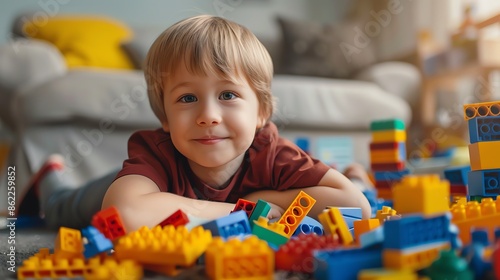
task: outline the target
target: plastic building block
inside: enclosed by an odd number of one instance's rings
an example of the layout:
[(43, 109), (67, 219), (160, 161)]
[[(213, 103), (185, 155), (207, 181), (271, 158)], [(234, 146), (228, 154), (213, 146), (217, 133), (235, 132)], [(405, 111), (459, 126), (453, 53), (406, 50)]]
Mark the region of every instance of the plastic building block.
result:
[(362, 219), (362, 213), (361, 208), (355, 207), (337, 207), (340, 211), (349, 229), (353, 234), (354, 232), (354, 222)]
[(496, 202), (491, 198), (484, 198), (481, 203), (474, 201), (469, 201), (466, 205), (462, 204), (453, 204), (450, 210), (452, 214), (452, 222), (459, 228), (459, 236), (465, 246), (471, 242), (471, 236), (470, 232), (473, 227), (487, 229), (489, 235), (489, 239), (492, 243), (494, 240), (494, 232), (496, 227), (500, 227), (500, 205), (500, 201), (497, 196)]
[(252, 213), (256, 206), (256, 203), (254, 202), (239, 198), (234, 208), (231, 212), (231, 213), (242, 210), (246, 212), (248, 218), (249, 217), (250, 217)]
[(275, 223), (271, 224), (268, 223), (268, 219), (263, 217), (259, 217), (258, 220), (254, 220), (254, 225), (252, 229), (252, 234), (255, 235), (261, 239), (266, 241), (272, 245), (278, 247), (286, 243), (290, 239), (284, 231), (286, 227), (282, 224)]
[(275, 264), (274, 257), (274, 253), (264, 241), (260, 240), (257, 237), (253, 236), (242, 241), (235, 239), (231, 239), (225, 243), (221, 238), (215, 238), (208, 248), (205, 255), (205, 266), (207, 276), (211, 279), (274, 279), (274, 268)]
[(450, 196), (460, 196), (465, 197), (469, 195), (468, 191), (468, 187), (465, 185), (450, 185)]
[(181, 271), (180, 269), (176, 269), (178, 268), (174, 265), (163, 265), (165, 264), (159, 265), (155, 265), (147, 264), (143, 266), (146, 270), (148, 270), (153, 271), (157, 273), (172, 277), (177, 276)]
[(227, 238), (231, 236), (235, 236), (247, 234), (251, 233), (251, 228), (248, 219), (247, 213), (241, 209), (240, 211), (234, 212), (228, 215), (206, 223), (201, 225), (202, 227), (212, 232), (212, 236), (220, 236), (224, 238)]
[(358, 275), (358, 280), (419, 280), (418, 274), (417, 274), (412, 271), (406, 270), (400, 270), (380, 269), (366, 269), (361, 271)]
[(447, 213), (446, 214), (434, 217), (425, 217), (418, 215), (405, 216), (399, 219), (387, 220), (384, 224), (384, 236), (386, 237), (384, 241), (384, 249), (396, 249), (400, 250), (423, 245), (435, 243), (449, 242), (451, 237), (449, 230), (451, 219), (451, 214)]
[(326, 236), (310, 235), (301, 234), (296, 238), (291, 240), (279, 248), (275, 254), (276, 269), (280, 270), (293, 271), (307, 273), (313, 273), (315, 268), (314, 263), (313, 251), (320, 249), (332, 249), (340, 246), (337, 236)]
[(446, 279), (469, 280), (473, 280), (474, 276), (468, 267), (467, 262), (463, 259), (457, 256), (454, 250), (444, 250), (440, 252), (439, 258), (432, 263), (430, 267), (424, 269), (423, 273), (431, 279)]
[(158, 226), (164, 226), (171, 225), (175, 226), (186, 225), (188, 222), (189, 224), (189, 219), (185, 213), (181, 210), (179, 209), (164, 220), (158, 224), (160, 225)]
[(88, 226), (82, 230), (83, 239), (84, 243), (84, 254), (85, 258), (90, 258), (98, 254), (103, 253), (109, 252), (113, 247), (113, 243), (102, 234), (102, 233), (92, 226)]
[(466, 165), (466, 166), (453, 167), (449, 167), (444, 170), (444, 177), (449, 181), (451, 185), (467, 185), (468, 183), (468, 172), (471, 171), (470, 165)]
[(316, 269), (314, 272), (314, 279), (322, 280), (323, 279), (339, 279), (341, 280), (356, 279), (358, 272), (365, 269), (376, 268), (382, 267), (382, 262), (381, 258), (382, 248), (379, 246), (371, 246), (373, 247), (364, 248), (324, 250), (317, 250), (313, 253), (316, 261)]
[(100, 211), (93, 216), (91, 224), (100, 231), (104, 234), (104, 236), (113, 241), (117, 238), (125, 235), (126, 233), (124, 226), (119, 213), (115, 206), (105, 209)]
[(312, 218), (308, 216), (306, 216), (301, 222), (299, 226), (295, 232), (294, 232), (293, 236), (297, 236), (302, 233), (303, 234), (310, 234), (323, 235), (323, 226), (319, 222)]
[(376, 181), (387, 181), (392, 182), (399, 181), (405, 176), (411, 173), (408, 169), (403, 169), (405, 170), (396, 171), (398, 170), (392, 171), (377, 171), (373, 172)]
[(494, 248), (494, 251), (492, 255), (492, 263), (496, 279), (500, 279), (500, 239), (497, 239), (496, 244)]
[(55, 243), (54, 254), (56, 258), (70, 259), (75, 258), (82, 258), (84, 249), (81, 234), (82, 233), (78, 230), (64, 227), (61, 227), (58, 232)]
[(309, 138), (304, 137), (300, 137), (295, 139), (295, 144), (306, 153), (309, 154), (310, 154), (311, 149), (310, 148), (310, 143)]
[(358, 242), (361, 248), (372, 247), (370, 246), (378, 245), (382, 246), (383, 241), (384, 239), (384, 235), (383, 226), (379, 226), (372, 230), (364, 233), (359, 236)]
[(464, 112), (464, 116), (465, 120), (468, 120), (477, 117), (494, 116), (498, 116), (500, 113), (500, 104), (497, 100), (497, 102), (490, 102), (476, 103), (463, 105)]
[(449, 242), (442, 242), (440, 243), (433, 243), (402, 250), (384, 249), (382, 255), (383, 259), (384, 267), (388, 268), (399, 269), (404, 269), (419, 270), (427, 267), (431, 265), (438, 257), (441, 250), (450, 248)]
[(500, 163), (498, 160), (500, 148), (500, 141), (494, 141), (490, 142), (479, 142), (468, 145), (471, 170), (496, 169), (500, 169)]
[(100, 280), (138, 280), (143, 278), (143, 269), (137, 262), (130, 260), (117, 261), (111, 257), (100, 258), (96, 257), (89, 260), (87, 266), (87, 270), (85, 274), (85, 279)]
[(370, 152), (381, 150), (395, 150), (402, 149), (406, 150), (406, 146), (405, 142), (384, 142), (382, 143), (371, 143), (369, 144), (369, 148)]
[(277, 223), (285, 226), (284, 233), (285, 231), (286, 236), (290, 238), (298, 227), (303, 218), (307, 215), (312, 208), (316, 201), (316, 200), (301, 190), (288, 208), (277, 222)]
[(46, 248), (44, 249), (40, 249), (39, 253), (23, 261), (22, 265), (17, 272), (18, 279), (44, 279), (51, 278), (53, 279), (66, 278), (82, 277), (86, 275), (87, 267), (83, 258), (65, 259), (63, 258), (55, 259), (54, 255), (49, 254), (49, 250)]
[(487, 117), (478, 117), (468, 120), (469, 138), (471, 143), (481, 142), (486, 141), (500, 141), (500, 116), (489, 116)]
[(397, 215), (397, 211), (387, 206), (383, 206), (381, 210), (377, 210), (376, 214), (376, 218), (379, 219), (381, 225), (382, 224), (383, 224), (387, 218), (388, 217)]
[(491, 259), (492, 252), (490, 248), (485, 247), (483, 244), (477, 243), (471, 243), (463, 248), (460, 254), (461, 257), (465, 258), (468, 262), (468, 266), (472, 271), (474, 275), (474, 279), (487, 279), (487, 274), (493, 269)]
[(494, 197), (500, 195), (500, 168), (495, 170), (481, 170), (473, 171), (469, 172), (468, 177), (469, 182), (468, 193), (471, 196)]
[(380, 226), (380, 222), (379, 219), (364, 219), (366, 220), (361, 220), (355, 221), (353, 225), (354, 229), (354, 235), (355, 241), (359, 243), (360, 239), (360, 235), (370, 231)]
[(406, 166), (404, 161), (398, 161), (400, 162), (386, 163), (371, 163), (371, 165), (370, 166), (372, 171), (383, 171), (390, 170), (388, 171), (397, 170), (401, 170), (405, 169), (405, 165)]
[(249, 222), (251, 227), (253, 228), (254, 223), (252, 222), (258, 219), (260, 217), (267, 217), (268, 214), (271, 209), (271, 207), (268, 203), (263, 200), (261, 200), (259, 199), (252, 213), (249, 218)]
[(349, 229), (339, 209), (333, 207), (319, 214), (318, 218), (323, 226), (326, 235), (338, 235), (340, 242), (345, 245), (352, 243), (353, 237), (349, 231)]
[(445, 212), (449, 210), (449, 199), (450, 195), (449, 184), (448, 180), (440, 180), (439, 175), (434, 174), (432, 175), (409, 175), (404, 177), (400, 182), (395, 184), (393, 188), (394, 209), (398, 211), (398, 213), (403, 214), (420, 213), (425, 215), (438, 214)]
[(163, 265), (161, 264), (171, 265), (190, 266), (202, 255), (212, 240), (212, 235), (210, 231), (204, 229), (200, 226), (196, 227), (189, 231), (183, 226), (174, 227), (170, 226), (163, 227), (157, 226), (151, 229), (144, 227), (119, 239), (115, 247), (115, 255), (117, 259), (129, 259), (134, 260), (142, 264)]
[(377, 188), (377, 197), (381, 199), (388, 200), (392, 200), (393, 198), (393, 190), (390, 188)]
[(373, 143), (394, 142), (405, 142), (406, 140), (406, 131), (402, 130), (388, 130), (384, 131), (378, 131), (372, 132), (372, 141)]
[(372, 121), (370, 125), (370, 129), (371, 131), (390, 130), (405, 130), (405, 125), (403, 121), (399, 119), (389, 119), (387, 120), (380, 120)]

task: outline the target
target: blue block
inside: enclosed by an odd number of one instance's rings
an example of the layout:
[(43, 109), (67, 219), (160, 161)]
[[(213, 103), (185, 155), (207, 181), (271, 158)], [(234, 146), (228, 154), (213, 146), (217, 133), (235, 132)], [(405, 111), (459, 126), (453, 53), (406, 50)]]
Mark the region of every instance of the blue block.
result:
[(478, 243), (471, 243), (463, 248), (460, 254), (461, 257), (465, 258), (468, 262), (468, 267), (473, 271), (474, 275), (474, 279), (488, 279), (486, 276), (489, 271), (492, 271), (492, 262), (485, 256), (486, 248), (482, 244)]
[(215, 220), (209, 222), (201, 225), (203, 228), (211, 231), (213, 236), (220, 236), (224, 238), (227, 238), (231, 236), (238, 236), (244, 234), (250, 234), (252, 233), (249, 222), (248, 217), (245, 211), (241, 210), (232, 213), (228, 215)]
[(468, 182), (468, 174), (471, 170), (470, 164), (465, 166), (453, 167), (446, 168), (444, 171), (444, 177), (453, 185), (460, 185), (467, 186)]
[(405, 216), (400, 219), (388, 220), (384, 223), (384, 249), (396, 249), (400, 250), (412, 247), (438, 242), (450, 242), (451, 240), (450, 226), (451, 214), (449, 213), (443, 215), (432, 217), (426, 217), (419, 215), (411, 215)]
[(495, 197), (500, 195), (500, 169), (492, 169), (490, 170), (484, 170), (470, 171), (468, 174), (468, 195), (472, 196)]
[(379, 244), (382, 244), (384, 240), (384, 234), (383, 225), (380, 226), (370, 231), (360, 235), (360, 239), (359, 243), (362, 248), (364, 248)]
[(315, 266), (314, 279), (335, 280), (349, 280), (356, 279), (359, 272), (364, 269), (374, 268), (378, 268), (382, 267), (382, 246), (373, 246), (366, 248), (344, 249), (322, 250), (314, 251)]
[(371, 216), (374, 217), (375, 217), (378, 207), (377, 193), (376, 189), (367, 189), (363, 191), (363, 193), (367, 199), (370, 205), (371, 209)]
[(295, 232), (294, 232), (292, 236), (297, 236), (302, 233), (303, 234), (310, 234), (314, 233), (318, 235), (323, 235), (323, 226), (316, 220), (308, 216), (306, 216), (301, 222)]
[(338, 207), (349, 229), (353, 229), (354, 227), (353, 225), (354, 221), (357, 221), (362, 219), (362, 212), (361, 208), (357, 207)]
[(487, 116), (485, 117), (478, 117), (468, 120), (469, 135), (470, 139), (470, 143), (482, 142), (489, 141), (500, 141), (500, 116)]
[(84, 246), (84, 258), (90, 258), (101, 253), (108, 252), (113, 248), (113, 243), (107, 238), (98, 230), (94, 226), (89, 226), (81, 230), (82, 236), (86, 238), (88, 242)]
[(489, 239), (488, 236), (488, 232), (486, 229), (480, 228), (472, 228), (471, 231), (471, 237), (472, 241), (470, 242), (480, 244), (486, 247), (490, 245)]
[(406, 175), (411, 174), (410, 173), (409, 169), (403, 169), (405, 170), (397, 171), (377, 171), (372, 173), (374, 173), (375, 181), (388, 181), (392, 182), (396, 181), (400, 181), (402, 177)]

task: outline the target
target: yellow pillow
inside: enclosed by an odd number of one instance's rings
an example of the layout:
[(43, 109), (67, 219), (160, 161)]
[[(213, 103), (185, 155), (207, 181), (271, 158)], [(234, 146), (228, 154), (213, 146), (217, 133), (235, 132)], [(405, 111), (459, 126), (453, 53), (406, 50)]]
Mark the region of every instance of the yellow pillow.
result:
[(133, 33), (128, 27), (117, 21), (102, 17), (80, 16), (59, 16), (48, 19), (46, 22), (28, 22), (24, 24), (23, 31), (26, 36), (47, 41), (55, 45), (61, 52), (66, 60), (68, 67), (88, 66), (110, 68), (133, 69), (133, 64), (121, 47), (121, 43), (131, 38)]

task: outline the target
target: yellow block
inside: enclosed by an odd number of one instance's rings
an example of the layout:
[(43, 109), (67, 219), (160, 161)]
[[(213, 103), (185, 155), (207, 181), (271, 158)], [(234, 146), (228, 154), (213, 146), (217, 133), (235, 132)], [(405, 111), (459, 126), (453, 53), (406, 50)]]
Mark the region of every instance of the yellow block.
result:
[(486, 142), (478, 142), (473, 144), (469, 144), (469, 153), (471, 168), (471, 170), (496, 169), (500, 169), (500, 141), (490, 141)]
[(380, 131), (372, 132), (372, 142), (374, 143), (389, 142), (402, 142), (406, 141), (406, 131), (402, 130), (389, 130), (385, 131)]
[(378, 219), (381, 225), (382, 224), (383, 224), (387, 218), (388, 217), (394, 216), (397, 215), (397, 211), (396, 211), (390, 207), (386, 206), (383, 206), (381, 210), (377, 210), (376, 215), (376, 219)]
[(396, 250), (386, 249), (382, 252), (383, 262), (384, 267), (388, 268), (399, 269), (404, 269), (419, 270), (427, 267), (431, 265), (439, 256), (440, 251), (444, 249), (449, 248), (449, 244), (445, 242), (440, 243), (436, 243), (422, 246), (416, 248), (401, 250)]
[(333, 235), (337, 234), (340, 242), (345, 245), (349, 245), (354, 240), (345, 221), (342, 214), (338, 208), (333, 207), (329, 209), (318, 215), (318, 218), (323, 227), (326, 234), (324, 235)]
[(379, 268), (380, 269), (369, 269), (361, 270), (358, 276), (358, 280), (415, 280), (419, 279), (417, 274), (410, 270), (395, 270)]
[(445, 180), (441, 180), (438, 174), (433, 174), (431, 175), (408, 175), (402, 178), (400, 182), (395, 183), (392, 189), (393, 194), (394, 208), (399, 214), (408, 214), (417, 213), (427, 215), (442, 213), (448, 211), (449, 211), (449, 206), (450, 188), (449, 181)]

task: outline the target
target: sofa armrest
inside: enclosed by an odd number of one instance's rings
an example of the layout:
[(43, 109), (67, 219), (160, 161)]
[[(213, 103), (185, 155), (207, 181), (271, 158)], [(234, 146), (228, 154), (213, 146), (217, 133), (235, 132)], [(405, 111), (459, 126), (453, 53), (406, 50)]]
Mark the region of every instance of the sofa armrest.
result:
[(28, 39), (18, 39), (0, 47), (0, 61), (3, 61), (0, 65), (0, 86), (3, 91), (12, 91), (18, 89), (23, 86), (35, 85), (65, 74), (67, 69), (66, 63), (60, 52), (52, 45), (43, 41)]
[(419, 70), (414, 66), (408, 63), (400, 62), (384, 62), (382, 63), (375, 64), (362, 71), (355, 76), (356, 80), (366, 81), (375, 83), (387, 92), (398, 96), (406, 100), (414, 109), (417, 104), (418, 105), (421, 81), (421, 76)]

